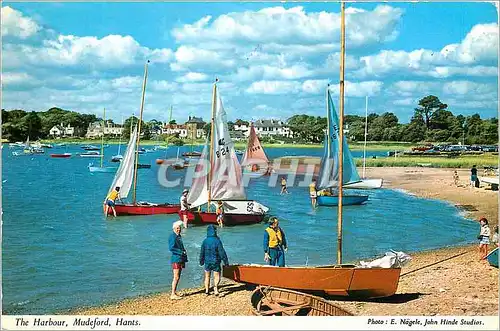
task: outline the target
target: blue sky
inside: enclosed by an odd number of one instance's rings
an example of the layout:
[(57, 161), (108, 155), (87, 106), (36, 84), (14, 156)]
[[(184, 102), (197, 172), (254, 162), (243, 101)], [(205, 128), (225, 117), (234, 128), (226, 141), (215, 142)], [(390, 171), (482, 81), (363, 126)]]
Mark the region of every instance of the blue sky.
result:
[[(146, 59), (151, 60), (146, 98), (145, 119), (167, 120), (170, 104), (174, 107), (173, 117), (183, 122), (190, 114), (208, 119), (211, 107), (211, 84), (216, 76), (220, 78), (219, 88), (229, 119), (288, 118), (294, 114), (325, 115), (324, 92), (329, 82), (334, 97), (338, 96), (340, 3), (163, 3), (159, 2), (121, 3), (2, 3), (2, 107), (6, 109), (22, 108), (28, 110), (42, 111), (54, 106), (101, 115), (103, 107), (116, 122), (139, 111), (143, 68)], [(498, 112), (498, 10), (492, 3), (425, 3), (346, 3), (346, 114), (364, 115), (365, 96), (369, 96), (369, 112), (394, 112), (404, 124), (411, 117), (419, 99), (432, 93), (448, 104), (452, 112), (467, 115), (478, 113), (484, 118), (496, 117)]]

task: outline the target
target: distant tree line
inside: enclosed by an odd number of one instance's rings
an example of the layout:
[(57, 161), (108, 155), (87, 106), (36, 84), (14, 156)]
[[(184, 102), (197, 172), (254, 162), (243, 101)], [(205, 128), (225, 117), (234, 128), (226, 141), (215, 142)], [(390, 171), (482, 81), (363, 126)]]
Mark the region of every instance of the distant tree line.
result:
[[(418, 106), (414, 110), (414, 114), (408, 124), (400, 124), (397, 116), (389, 111), (380, 115), (376, 114), (368, 114), (368, 120), (367, 141), (381, 141), (430, 142), (440, 142), (472, 144), (498, 144), (498, 118), (482, 119), (479, 114), (468, 116), (459, 115), (455, 116), (452, 112), (448, 110), (448, 106), (440, 101), (438, 97), (430, 95), (419, 100)], [(322, 142), (327, 123), (326, 117), (319, 117), (304, 115), (295, 115), (288, 119), (288, 125), (294, 133), (294, 138), (300, 142)], [(347, 138), (353, 141), (364, 141), (365, 123), (365, 117), (356, 115), (346, 115), (343, 120), (349, 131)]]

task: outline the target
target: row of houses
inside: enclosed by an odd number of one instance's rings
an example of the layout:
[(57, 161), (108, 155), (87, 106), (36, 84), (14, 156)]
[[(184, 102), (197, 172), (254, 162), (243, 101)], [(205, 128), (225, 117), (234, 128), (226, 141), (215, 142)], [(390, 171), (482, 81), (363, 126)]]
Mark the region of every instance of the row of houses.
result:
[[(174, 135), (184, 139), (201, 139), (207, 137), (204, 128), (207, 124), (202, 118), (190, 116), (188, 120), (183, 124), (176, 124), (162, 123), (162, 125), (154, 127), (152, 134), (157, 135), (161, 134)], [(292, 132), (286, 122), (270, 119), (272, 120), (258, 120), (253, 123), (256, 132), (259, 137), (292, 137)], [(119, 138), (122, 134), (124, 129), (122, 125), (112, 123), (111, 121), (107, 121), (104, 125), (99, 121), (90, 124), (87, 130), (85, 137), (89, 139), (94, 139), (102, 137), (102, 135)], [(230, 133), (232, 138), (238, 140), (247, 138), (249, 134), (250, 123), (246, 121), (237, 120), (234, 125)], [(50, 131), (50, 135), (55, 138), (62, 137), (73, 137), (75, 129), (69, 125), (65, 126), (62, 123), (53, 127)]]

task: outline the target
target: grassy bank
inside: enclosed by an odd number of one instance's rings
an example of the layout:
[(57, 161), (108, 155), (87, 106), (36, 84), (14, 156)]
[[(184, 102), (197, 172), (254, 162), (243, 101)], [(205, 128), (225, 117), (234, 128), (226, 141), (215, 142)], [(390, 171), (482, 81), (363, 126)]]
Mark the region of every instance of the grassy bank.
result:
[[(419, 166), (439, 168), (471, 168), (474, 164), (480, 169), (484, 166), (498, 166), (498, 155), (493, 155), (490, 153), (480, 155), (474, 155), (462, 156), (454, 158), (436, 157), (418, 157), (406, 156), (390, 157), (371, 159), (366, 159), (366, 167), (400, 167)], [(357, 158), (356, 163), (358, 167), (362, 166), (363, 160)]]

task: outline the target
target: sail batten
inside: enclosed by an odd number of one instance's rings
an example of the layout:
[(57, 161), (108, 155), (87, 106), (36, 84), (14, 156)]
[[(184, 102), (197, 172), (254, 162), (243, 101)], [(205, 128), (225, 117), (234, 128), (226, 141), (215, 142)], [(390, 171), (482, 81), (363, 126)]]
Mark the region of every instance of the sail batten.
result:
[(135, 156), (135, 152), (137, 141), (137, 126), (135, 126), (132, 134), (128, 143), (125, 154), (120, 165), (112, 183), (108, 191), (108, 195), (116, 186), (120, 187), (120, 197), (125, 199), (128, 195), (132, 186), (134, 173)]
[[(338, 187), (339, 183), (339, 158), (338, 154), (339, 146), (339, 120), (329, 92), (327, 92), (328, 112), (328, 120), (330, 124), (325, 135), (324, 150), (320, 168), (318, 188), (323, 189), (334, 187)], [(356, 168), (355, 162), (349, 149), (346, 140), (343, 140), (343, 167), (342, 184), (348, 184), (361, 181), (361, 179)]]

